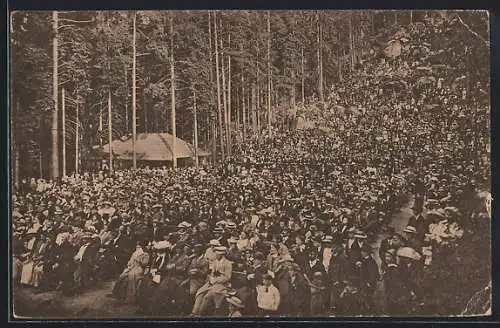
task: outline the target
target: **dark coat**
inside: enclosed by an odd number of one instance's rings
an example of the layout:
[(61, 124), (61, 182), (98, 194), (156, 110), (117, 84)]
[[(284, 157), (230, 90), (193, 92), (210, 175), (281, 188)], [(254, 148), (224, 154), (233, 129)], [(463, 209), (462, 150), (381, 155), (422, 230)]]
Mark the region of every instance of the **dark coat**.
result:
[(298, 273), (294, 282), (292, 284), (290, 279), (292, 278), (288, 277), (288, 296), (290, 300), (289, 309), (289, 314), (293, 316), (303, 316), (309, 314), (310, 296), (310, 288), (304, 277), (299, 273)]
[(320, 259), (317, 259), (317, 262), (311, 268), (310, 263), (308, 260), (305, 264), (304, 272), (311, 281), (315, 272), (321, 272), (324, 278), (325, 275), (326, 277), (326, 270), (323, 264)]
[(363, 289), (370, 296), (372, 296), (374, 292), (378, 282), (379, 278), (379, 273), (378, 266), (374, 258), (370, 255), (369, 257), (361, 259), (362, 264), (361, 271), (361, 276), (360, 276)]

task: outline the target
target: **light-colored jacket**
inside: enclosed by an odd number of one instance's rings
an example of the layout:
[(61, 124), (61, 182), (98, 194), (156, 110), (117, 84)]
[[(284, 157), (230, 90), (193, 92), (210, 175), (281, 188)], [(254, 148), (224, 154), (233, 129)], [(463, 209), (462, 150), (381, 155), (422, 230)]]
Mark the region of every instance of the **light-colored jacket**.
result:
[(259, 285), (257, 288), (257, 303), (259, 308), (264, 310), (271, 311), (277, 311), (280, 304), (280, 293), (278, 289), (273, 285), (267, 287), (263, 285)]

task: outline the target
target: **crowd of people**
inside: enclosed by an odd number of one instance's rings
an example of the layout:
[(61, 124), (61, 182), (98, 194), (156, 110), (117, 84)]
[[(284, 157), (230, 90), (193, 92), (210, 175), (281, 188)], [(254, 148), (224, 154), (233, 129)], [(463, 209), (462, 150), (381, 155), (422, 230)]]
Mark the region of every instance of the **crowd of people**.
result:
[[(13, 278), (17, 284), (31, 286), (41, 291), (59, 289), (66, 293), (79, 293), (100, 280), (116, 279), (109, 296), (138, 306), (139, 312), (145, 315), (180, 316), (277, 316), (372, 315), (376, 313), (403, 315), (417, 313), (423, 292), (419, 287), (425, 267), (432, 264), (429, 252), (431, 227), (444, 222), (459, 228), (472, 219), (483, 219), (487, 211), (478, 195), (480, 191), (489, 190), (489, 112), (484, 109), (488, 101), (478, 85), (468, 95), (462, 87), (444, 85), (440, 79), (422, 83), (420, 70), (409, 60), (416, 55), (409, 51), (396, 60), (379, 62), (375, 57), (365, 62), (364, 73), (403, 71), (404, 83), (385, 83), (383, 74), (371, 74), (369, 79), (351, 76), (332, 88), (327, 114), (304, 111), (300, 115), (322, 117), (326, 129), (274, 131), (271, 135), (247, 140), (234, 147), (231, 158), (215, 167), (167, 169), (120, 170), (109, 176), (104, 172), (70, 176), (57, 183), (41, 180), (24, 181), (13, 195)], [(389, 221), (410, 199), (414, 199), (412, 215), (404, 231), (390, 230)], [(385, 298), (382, 308), (376, 300), (376, 292), (382, 284)], [(389, 236), (374, 250), (374, 240), (382, 233)], [(424, 42), (410, 37), (409, 43)]]

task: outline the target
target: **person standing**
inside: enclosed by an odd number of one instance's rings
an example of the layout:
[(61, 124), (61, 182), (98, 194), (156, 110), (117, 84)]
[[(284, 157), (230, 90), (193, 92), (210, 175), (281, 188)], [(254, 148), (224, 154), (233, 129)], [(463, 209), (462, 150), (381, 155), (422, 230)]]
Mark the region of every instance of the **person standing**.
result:
[(257, 301), (259, 312), (262, 316), (267, 316), (265, 317), (274, 316), (277, 312), (278, 308), (280, 304), (280, 293), (278, 289), (272, 284), (272, 275), (268, 274), (263, 275), (262, 285), (257, 286)]

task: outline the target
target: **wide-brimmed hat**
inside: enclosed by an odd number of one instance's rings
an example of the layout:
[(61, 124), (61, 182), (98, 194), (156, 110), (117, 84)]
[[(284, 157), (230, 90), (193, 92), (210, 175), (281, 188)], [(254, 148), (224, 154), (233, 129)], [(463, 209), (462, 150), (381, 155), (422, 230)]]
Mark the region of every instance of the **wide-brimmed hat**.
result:
[(403, 232), (410, 233), (415, 233), (417, 232), (415, 227), (409, 225), (407, 226), (406, 226), (404, 230), (403, 231)]
[(153, 244), (153, 248), (156, 250), (164, 250), (168, 248), (171, 244), (167, 241), (163, 240), (158, 242), (157, 242)]
[(216, 246), (214, 249), (215, 253), (220, 254), (226, 254), (227, 248), (224, 246)]
[(237, 243), (238, 241), (239, 240), (234, 237), (230, 237), (227, 241), (229, 242), (227, 243)]
[(417, 261), (421, 259), (421, 255), (414, 249), (409, 247), (402, 247), (397, 250), (396, 255), (402, 257), (408, 258)]
[(212, 246), (221, 246), (220, 242), (218, 241), (220, 240), (214, 239), (213, 239), (209, 241), (209, 245)]
[(333, 236), (328, 235), (326, 236), (322, 239), (323, 244), (324, 243), (333, 243)]
[(356, 230), (355, 232), (354, 230), (354, 237), (357, 238), (362, 239), (366, 239), (367, 237), (367, 236), (364, 232), (360, 230)]
[(178, 228), (187, 228), (191, 227), (191, 223), (189, 223), (185, 221), (182, 222), (177, 225)]

